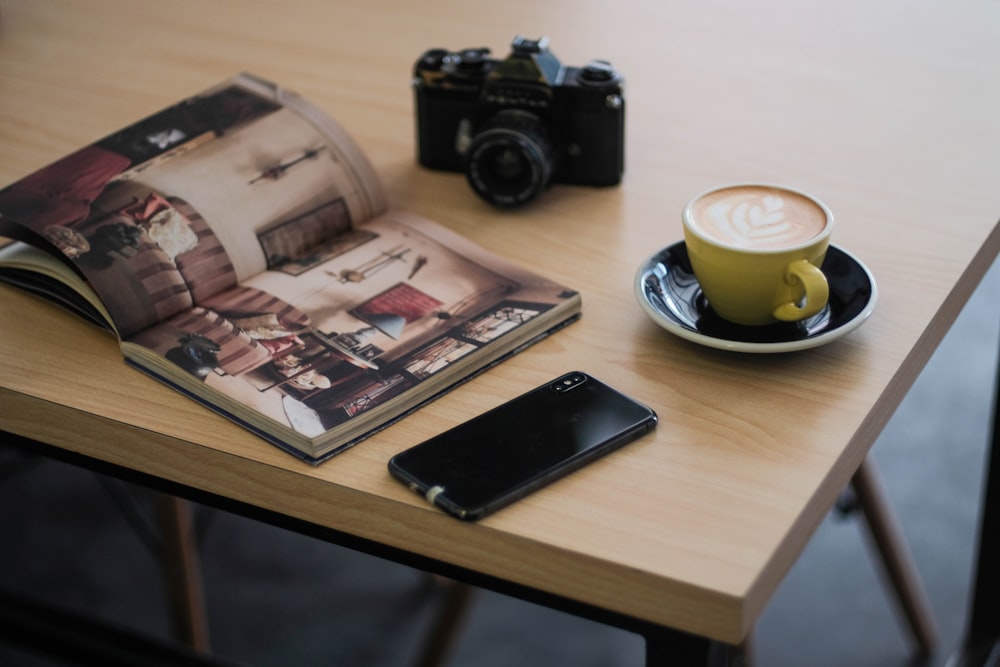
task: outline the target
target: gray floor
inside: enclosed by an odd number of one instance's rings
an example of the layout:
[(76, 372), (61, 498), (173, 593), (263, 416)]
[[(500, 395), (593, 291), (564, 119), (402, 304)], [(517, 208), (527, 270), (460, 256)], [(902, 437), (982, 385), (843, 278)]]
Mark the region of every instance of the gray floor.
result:
[[(942, 632), (942, 649), (925, 661), (915, 663), (904, 629), (867, 549), (867, 536), (858, 519), (832, 515), (821, 525), (803, 556), (772, 599), (755, 633), (756, 665), (867, 666), (944, 665), (964, 627), (985, 447), (997, 358), (1000, 268), (997, 264), (988, 275), (873, 450), (925, 580)], [(420, 572), (217, 511), (198, 507), (213, 645), (220, 656), (257, 665), (406, 665), (440, 597)], [(25, 461), (0, 446), (0, 590), (20, 592), (160, 637), (169, 635), (158, 565), (115, 499), (124, 494), (141, 503), (146, 496), (134, 488), (53, 461)], [(515, 665), (634, 666), (642, 664), (644, 646), (638, 636), (490, 593), (478, 592), (449, 665), (485, 667)], [(8, 645), (0, 644), (0, 664), (33, 665), (61, 664)]]

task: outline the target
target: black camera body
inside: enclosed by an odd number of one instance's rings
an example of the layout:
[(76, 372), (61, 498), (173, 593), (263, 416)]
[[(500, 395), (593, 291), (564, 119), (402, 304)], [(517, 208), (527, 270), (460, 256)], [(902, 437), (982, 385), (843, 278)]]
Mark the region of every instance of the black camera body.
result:
[(503, 60), (490, 59), (486, 47), (452, 52), (442, 49), (427, 50), (414, 65), (414, 80), (418, 159), (421, 165), (433, 169), (466, 173), (471, 187), (485, 200), (503, 208), (528, 202), (550, 183), (609, 187), (620, 183), (624, 167), (624, 114), (623, 79), (608, 62), (594, 59), (582, 67), (564, 67), (548, 49), (547, 39), (529, 40), (519, 36), (513, 40), (511, 54)]

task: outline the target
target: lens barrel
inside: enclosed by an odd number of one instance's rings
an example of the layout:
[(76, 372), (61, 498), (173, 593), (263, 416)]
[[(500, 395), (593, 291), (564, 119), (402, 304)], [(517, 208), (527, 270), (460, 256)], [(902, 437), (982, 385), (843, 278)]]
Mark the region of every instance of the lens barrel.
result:
[(523, 204), (531, 200), (547, 187), (554, 170), (554, 152), (552, 140), (542, 121), (533, 114), (518, 110), (504, 110), (495, 115), (473, 139), (468, 149), (466, 161), (466, 175), (473, 190), (486, 201), (500, 207), (511, 207)]

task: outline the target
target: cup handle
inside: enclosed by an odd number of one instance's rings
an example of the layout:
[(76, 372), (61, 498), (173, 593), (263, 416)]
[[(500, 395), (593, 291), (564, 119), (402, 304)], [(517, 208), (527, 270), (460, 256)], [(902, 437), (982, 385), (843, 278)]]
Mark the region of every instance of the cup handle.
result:
[(829, 287), (825, 276), (820, 269), (805, 259), (793, 261), (786, 269), (785, 280), (790, 284), (800, 284), (804, 287), (805, 293), (804, 303), (800, 306), (795, 303), (790, 302), (779, 305), (772, 313), (776, 319), (784, 321), (797, 321), (813, 316), (822, 310), (828, 302), (829, 296)]

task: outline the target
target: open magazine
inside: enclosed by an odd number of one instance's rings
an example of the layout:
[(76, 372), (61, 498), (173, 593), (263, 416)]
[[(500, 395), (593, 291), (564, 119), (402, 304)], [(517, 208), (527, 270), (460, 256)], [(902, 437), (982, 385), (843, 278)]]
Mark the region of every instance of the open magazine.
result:
[(242, 75), (87, 146), (0, 191), (0, 234), (19, 240), (0, 249), (0, 280), (43, 294), (118, 335), (126, 361), (306, 460), (316, 463), (350, 446), (580, 316), (580, 294), (504, 260), (439, 225), (405, 212), (389, 211), (375, 172), (354, 141), (330, 118), (292, 93), (248, 75)]

